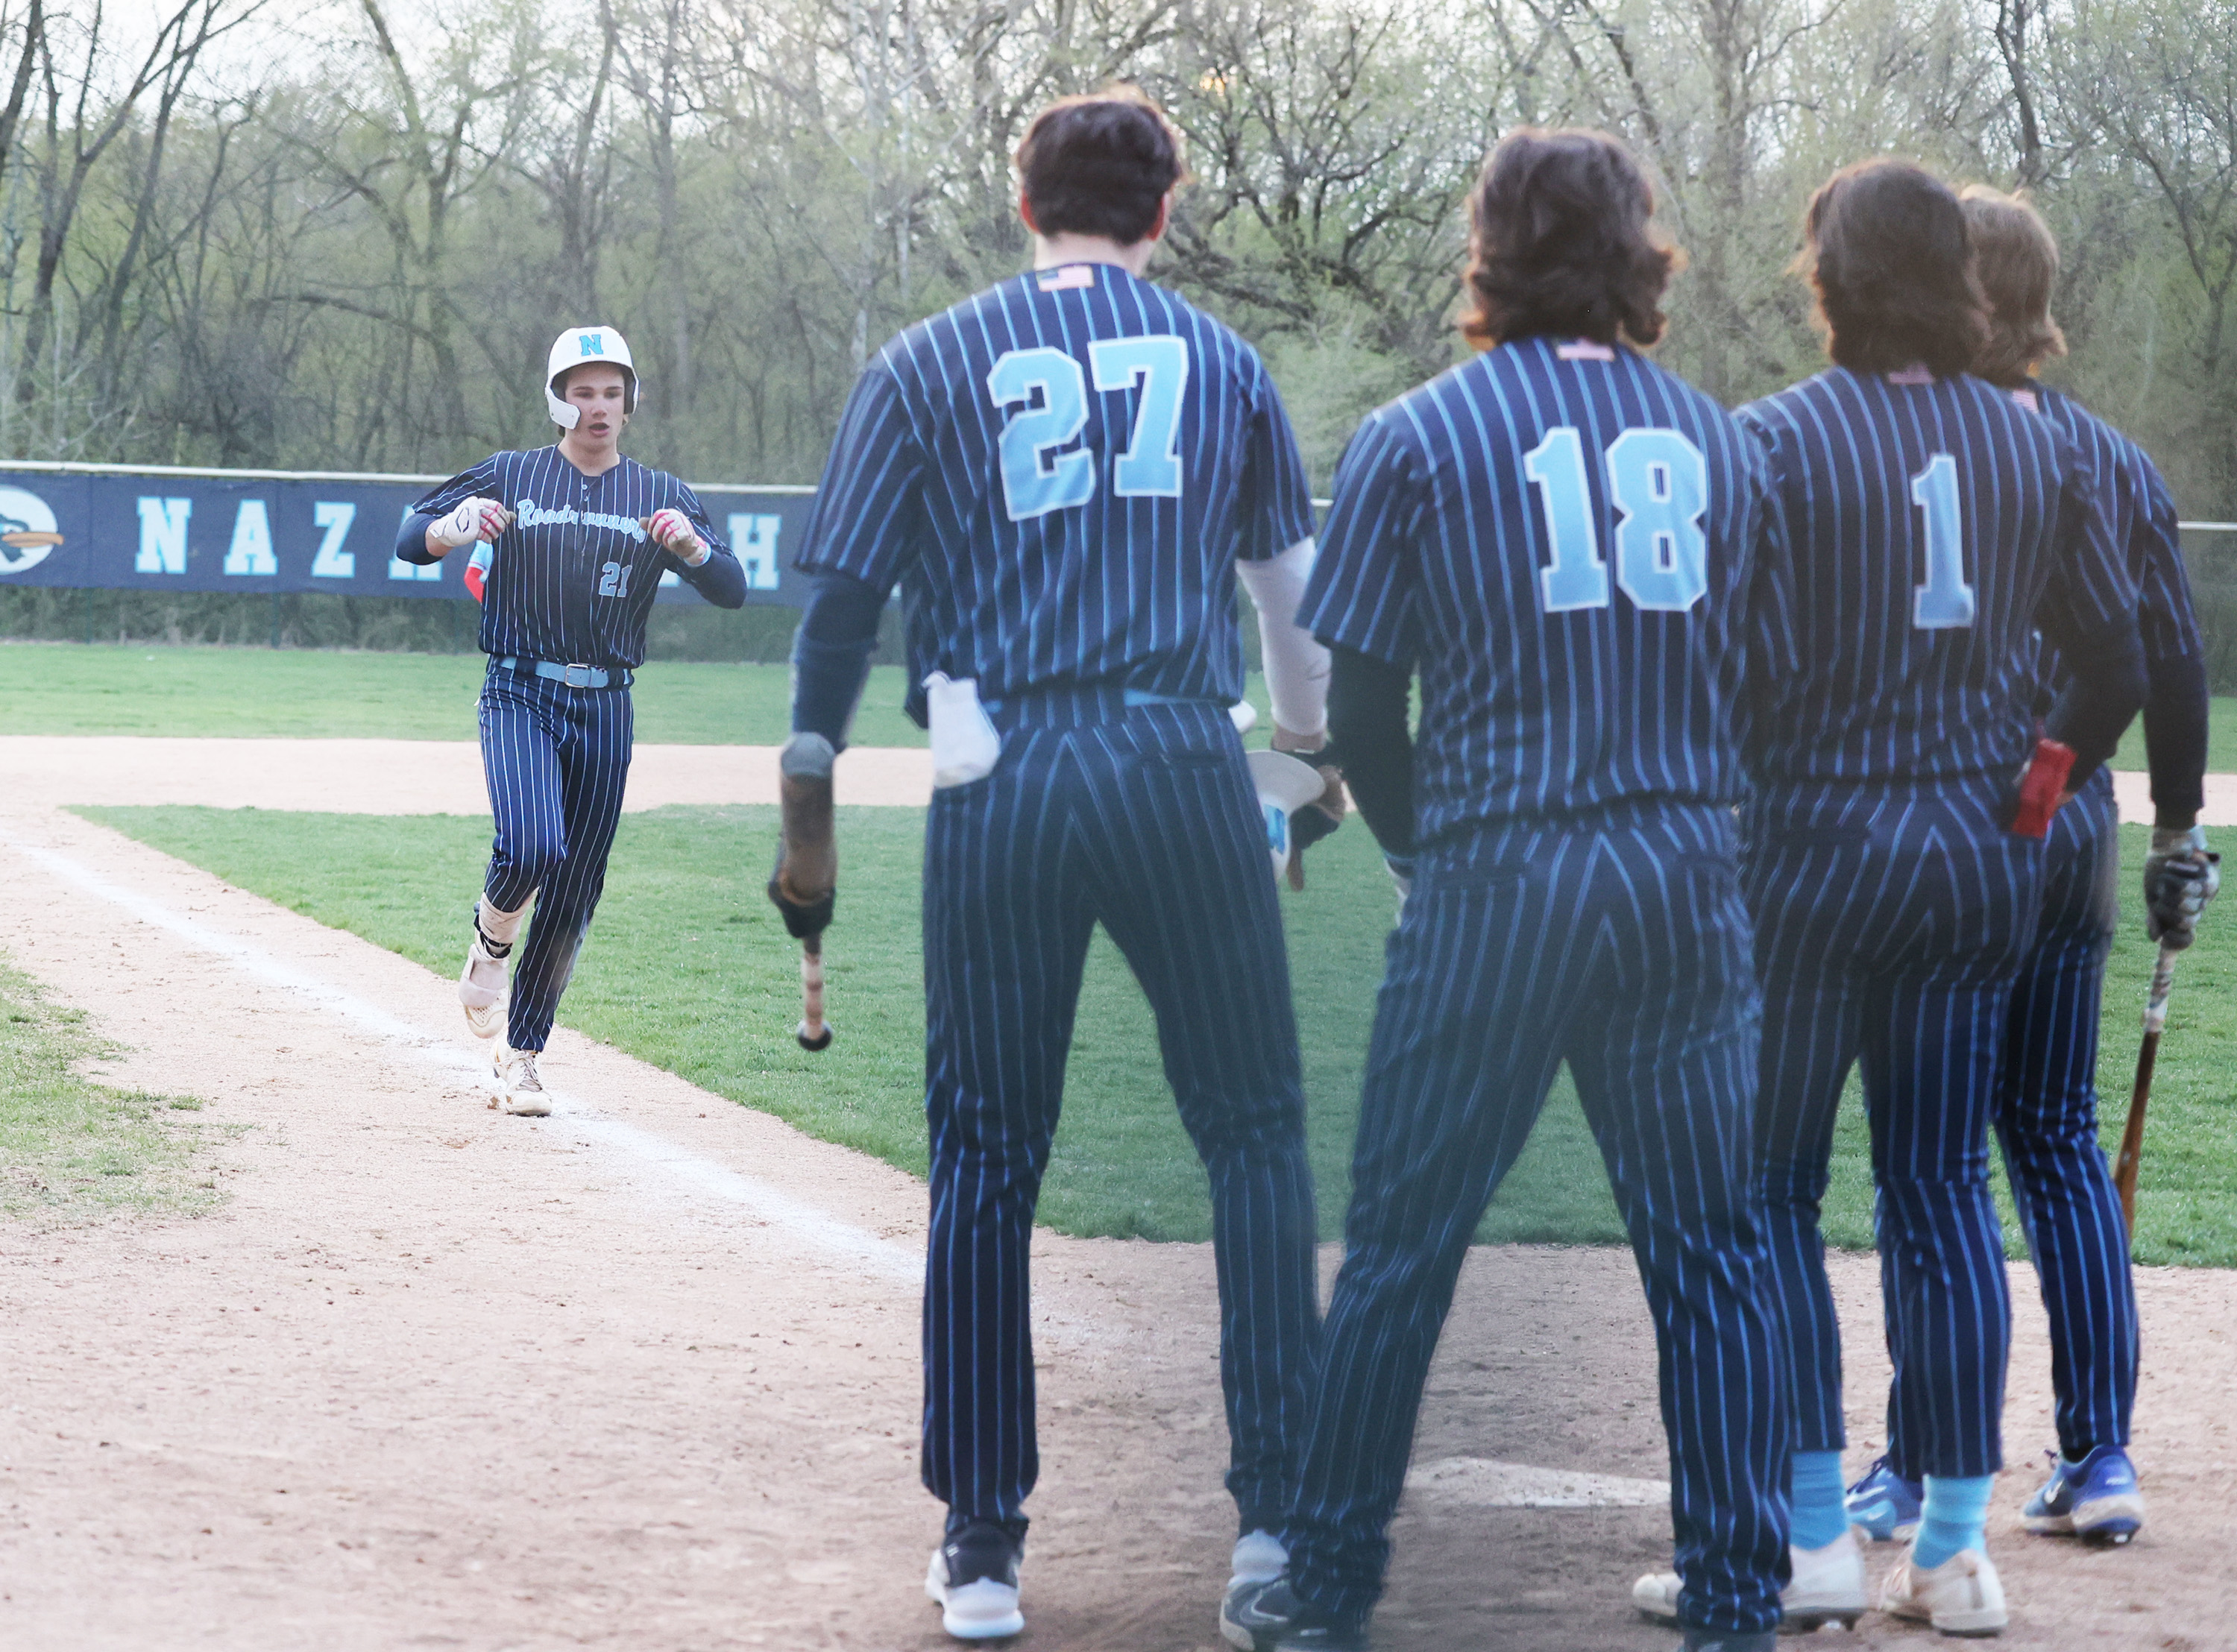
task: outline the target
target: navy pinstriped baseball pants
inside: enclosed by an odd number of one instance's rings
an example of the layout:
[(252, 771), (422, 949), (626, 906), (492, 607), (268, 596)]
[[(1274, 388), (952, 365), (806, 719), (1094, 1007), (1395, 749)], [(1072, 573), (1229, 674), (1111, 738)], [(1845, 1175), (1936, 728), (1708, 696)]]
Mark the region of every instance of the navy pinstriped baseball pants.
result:
[(1754, 1182), (1752, 1106), (1756, 1079), (1758, 1003), (1729, 810), (1673, 806), (1487, 827), (1427, 849), (1388, 956), (1368, 1059), (1342, 1268), (1323, 1331), (1323, 1366), (1289, 1537), (1294, 1588), (1343, 1622), (1362, 1622), (1379, 1595), (1426, 1373), (1469, 1242), (1497, 1186), (1522, 1149), (1561, 1061), (1568, 1061), (1637, 1258), (1656, 1331), (1662, 1418), (1669, 1443), (1681, 1617), (1687, 1624), (1752, 1634), (1776, 1625), (1787, 1553), (1785, 1392)]
[[(2128, 1444), (2139, 1359), (2138, 1319), (2124, 1221), (2098, 1132), (2095, 1085), (2103, 971), (2117, 919), (2119, 853), (2115, 809), (2109, 772), (2102, 770), (2056, 818), (2048, 839), (2041, 925), (2015, 985), (1995, 1098), (1994, 1123), (2003, 1149), (2017, 1211), (2036, 1263), (2049, 1323), (2058, 1438), (2064, 1455), (2075, 1461), (2099, 1445)], [(1917, 1454), (1898, 1394), (1890, 1399), (1890, 1457), (1897, 1472), (1916, 1479)]]
[(1099, 920), (1130, 964), (1154, 1010), (1166, 1076), (1209, 1178), (1221, 1320), (1221, 1367), (1231, 1439), (1229, 1484), (1245, 1529), (1277, 1526), (1294, 1481), (1294, 1451), (1316, 1336), (1316, 1225), (1287, 954), (1263, 825), (1237, 737), (1221, 707), (1191, 703), (1124, 707), (1116, 693), (1033, 695), (997, 709), (1004, 750), (991, 776), (934, 793), (927, 820), (923, 897), (931, 1210), (924, 1316), (923, 1483), (948, 1506), (951, 1534), (972, 1519), (998, 1520), (1020, 1532), (1038, 1471), (1028, 1287), (1032, 1220), (1057, 1120), (1077, 997), (1092, 926)]
[(1871, 1133), (1884, 1303), (1909, 1476), (1983, 1477), (2001, 1467), (2001, 1421), (2010, 1330), (2005, 1265), (1989, 1175), (1989, 1131), (2015, 977), (2035, 935), (2044, 864), (2043, 845), (2005, 832), (2006, 781), (1982, 777), (1899, 786), (1832, 784), (1762, 793), (1745, 811), (1745, 879), (1758, 925), (1757, 955), (1765, 999), (1759, 1120), (1773, 1267), (1786, 1323), (1796, 1389), (1795, 1449), (1819, 1451), (1844, 1447), (1840, 1341), (1818, 1229), (1838, 1102), (1850, 1066), (1860, 1063)]
[(627, 688), (577, 688), (492, 665), (478, 704), (482, 754), (496, 829), (484, 893), (498, 911), (514, 912), (534, 896), (537, 908), (511, 968), (507, 1042), (515, 1050), (542, 1050), (602, 891), (609, 854), (621, 812), (633, 735), (633, 708)]

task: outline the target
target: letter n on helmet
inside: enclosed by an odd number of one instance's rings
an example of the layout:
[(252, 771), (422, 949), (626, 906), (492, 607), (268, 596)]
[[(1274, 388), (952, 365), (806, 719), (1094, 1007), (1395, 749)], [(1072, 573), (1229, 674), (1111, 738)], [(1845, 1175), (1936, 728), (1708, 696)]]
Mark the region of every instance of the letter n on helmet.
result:
[(563, 430), (575, 429), (581, 411), (564, 398), (563, 382), (566, 372), (588, 362), (603, 362), (622, 368), (626, 378), (625, 411), (635, 412), (643, 388), (626, 340), (611, 326), (594, 326), (568, 329), (554, 342), (547, 357), (546, 398), (550, 418)]

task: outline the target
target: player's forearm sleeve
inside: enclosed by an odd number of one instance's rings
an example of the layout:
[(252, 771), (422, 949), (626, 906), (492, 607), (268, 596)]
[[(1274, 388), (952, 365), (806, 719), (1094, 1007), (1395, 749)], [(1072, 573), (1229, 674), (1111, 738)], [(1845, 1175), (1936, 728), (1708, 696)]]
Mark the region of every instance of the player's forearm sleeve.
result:
[(1343, 755), (1345, 787), (1385, 854), (1403, 859), (1415, 853), (1414, 754), (1407, 717), (1411, 671), (1337, 644), (1328, 649), (1332, 660), (1326, 706), (1331, 744)]
[(438, 518), (429, 513), (412, 512), (406, 516), (400, 526), (395, 552), (396, 557), (407, 563), (426, 565), (439, 560), (427, 546), (426, 533)]
[(830, 574), (818, 577), (794, 640), (792, 730), (822, 734), (837, 751), (846, 748), (846, 734), (868, 675), (885, 603), (884, 592), (848, 575)]
[(2205, 662), (2198, 654), (2153, 660), (2148, 667), (2149, 689), (2143, 710), (2151, 797), (2161, 813), (2195, 814), (2204, 807), (2203, 778), (2207, 762), (2209, 694)]
[(719, 546), (712, 546), (706, 560), (696, 569), (676, 563), (680, 575), (709, 603), (725, 609), (737, 609), (744, 606), (747, 587), (743, 568), (732, 553)]
[(1297, 622), (1315, 562), (1315, 541), (1309, 536), (1274, 557), (1237, 563), (1237, 573), (1257, 609), (1264, 668), (1277, 726), (1297, 734), (1319, 734), (1328, 723), (1330, 652)]
[(2075, 750), (2077, 759), (2067, 783), (2069, 792), (2077, 790), (2115, 750), (2124, 730), (2145, 702), (2149, 686), (2140, 635), (2132, 615), (2121, 623), (2108, 627), (2067, 653), (2071, 677), (2047, 720), (2045, 733)]

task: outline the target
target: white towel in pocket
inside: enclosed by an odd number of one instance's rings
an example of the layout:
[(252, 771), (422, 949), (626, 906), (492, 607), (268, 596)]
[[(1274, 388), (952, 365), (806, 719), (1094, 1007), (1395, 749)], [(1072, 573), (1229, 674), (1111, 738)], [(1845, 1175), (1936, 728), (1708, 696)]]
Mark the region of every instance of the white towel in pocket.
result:
[(937, 671), (925, 678), (935, 790), (962, 785), (984, 778), (993, 771), (1000, 755), (1000, 738), (980, 701), (975, 680), (954, 680)]

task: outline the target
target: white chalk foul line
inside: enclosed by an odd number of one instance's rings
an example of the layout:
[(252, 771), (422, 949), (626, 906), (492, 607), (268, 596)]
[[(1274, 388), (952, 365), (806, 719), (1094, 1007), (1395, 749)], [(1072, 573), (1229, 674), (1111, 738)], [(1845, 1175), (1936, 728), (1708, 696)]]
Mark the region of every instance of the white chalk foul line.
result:
[[(652, 1166), (689, 1188), (741, 1208), (873, 1276), (914, 1284), (922, 1278), (922, 1260), (912, 1251), (632, 1124), (600, 1113), (557, 1090), (552, 1092), (555, 1114), (588, 1139)], [(290, 966), (260, 948), (208, 928), (143, 895), (110, 882), (59, 852), (9, 837), (7, 846), (60, 879), (118, 906), (142, 921), (169, 931), (197, 951), (222, 958), (256, 979), (296, 993), (443, 1073), (477, 1086), (487, 1078), (482, 1063), (365, 999)]]
[(1479, 1506), (1548, 1510), (1668, 1506), (1671, 1488), (1666, 1481), (1632, 1478), (1581, 1471), (1550, 1470), (1488, 1459), (1462, 1457), (1442, 1459), (1415, 1467), (1405, 1478), (1408, 1491)]

